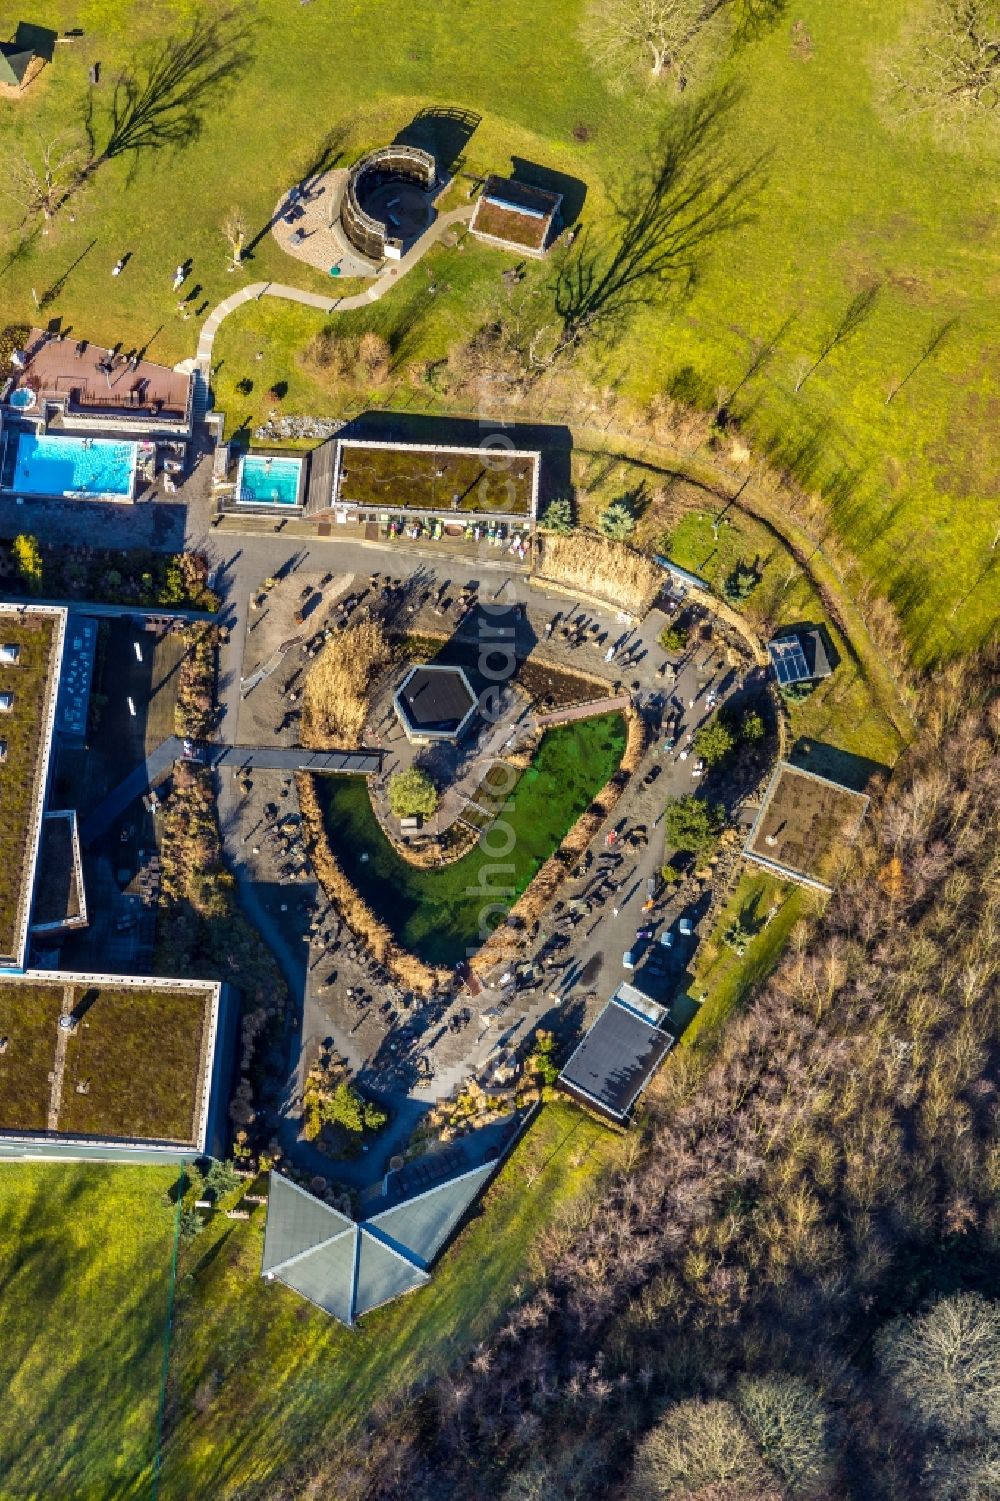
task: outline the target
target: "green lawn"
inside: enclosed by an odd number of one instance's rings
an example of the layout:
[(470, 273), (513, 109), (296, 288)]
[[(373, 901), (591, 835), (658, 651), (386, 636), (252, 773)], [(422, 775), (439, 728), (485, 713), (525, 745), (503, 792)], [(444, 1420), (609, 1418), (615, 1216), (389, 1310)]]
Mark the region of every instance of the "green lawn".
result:
[(364, 778), (319, 778), (319, 791), (333, 851), (358, 890), (406, 948), (433, 963), (452, 965), (474, 952), (497, 923), (498, 907), (508, 908), (616, 770), (626, 743), (622, 716), (611, 713), (548, 731), (531, 766), (522, 773), (511, 795), (512, 808), (468, 854), (438, 870), (413, 867), (397, 854), (377, 823)]
[[(795, 922), (816, 908), (819, 899), (804, 888), (748, 868), (743, 871), (729, 900), (724, 904), (714, 928), (698, 949), (687, 994), (676, 1003), (686, 1025), (683, 1035), (684, 1046), (697, 1045), (709, 1039), (730, 1013), (773, 968)], [(741, 956), (723, 941), (723, 935), (737, 919), (756, 932)]]
[[(747, 213), (740, 224), (696, 241), (681, 273), (614, 326), (614, 340), (592, 363), (600, 380), (639, 400), (666, 389), (709, 402), (720, 394), (809, 486), (827, 490), (837, 528), (900, 611), (918, 661), (978, 641), (994, 617), (994, 506), (1000, 407), (992, 345), (999, 271), (992, 229), (996, 162), (982, 133), (946, 150), (914, 127), (902, 132), (886, 122), (877, 98), (881, 68), (913, 0), (890, 0), (875, 11), (865, 0), (805, 1), (733, 55), (721, 81), (734, 83), (737, 97), (720, 115), (718, 157), (704, 175), (717, 183), (723, 167), (758, 163)], [(227, 274), (220, 224), (231, 202), (243, 208), (256, 239), (284, 188), (314, 161), (325, 142), (343, 161), (386, 139), (432, 103), (459, 106), (482, 116), (464, 151), (469, 170), (507, 170), (515, 155), (583, 183), (584, 248), (613, 246), (615, 201), (629, 202), (659, 131), (676, 126), (678, 105), (662, 90), (613, 95), (590, 66), (578, 35), (584, 0), (513, 0), (501, 11), (478, 0), (445, 0), (430, 10), (397, 0), (345, 7), (272, 0), (240, 6), (246, 71), (194, 94), (188, 145), (127, 151), (101, 166), (72, 211), (24, 244), (10, 212), (0, 246), (5, 310), (10, 318), (35, 316), (32, 288), (75, 331), (107, 342), (148, 343), (151, 355), (171, 361), (193, 353), (200, 313), (244, 281), (269, 278), (329, 289), (330, 279), (284, 256), (265, 234), (243, 272)], [(192, 22), (192, 0), (52, 0), (44, 19), (54, 27), (84, 29), (17, 104), (0, 104), (0, 139), (11, 148), (79, 121), (91, 62), (101, 61), (103, 82), (94, 93), (97, 139), (105, 143), (109, 102), (117, 70)], [(495, 305), (506, 254), (470, 244), (437, 252), (382, 303), (345, 321), (391, 334), (397, 365), (439, 356)], [(236, 421), (260, 408), (274, 380), (287, 379), (286, 411), (334, 405), (295, 365), (295, 353), (322, 321), (307, 309), (250, 303), (219, 338), (219, 392)], [(813, 370), (825, 340), (859, 290), (879, 288), (868, 317)], [(173, 267), (191, 256), (192, 315), (183, 321), (170, 286)], [(774, 345), (773, 356), (744, 383), (758, 342)], [(233, 387), (243, 376), (255, 381), (241, 408)], [(133, 257), (114, 284), (109, 268), (128, 249)], [(922, 352), (947, 322), (949, 334), (925, 360)], [(226, 0), (206, 0), (202, 14), (220, 15)]]
[(407, 1389), (441, 1371), (494, 1328), (505, 1307), (530, 1286), (536, 1274), (532, 1252), (541, 1230), (583, 1194), (617, 1150), (617, 1139), (569, 1103), (548, 1103), (510, 1158), (471, 1221), (440, 1260), (429, 1285), (365, 1317), (355, 1330), (347, 1330), (279, 1284), (264, 1284), (259, 1277), (265, 1213), (258, 1211), (249, 1225), (219, 1220), (193, 1243), (182, 1264), (181, 1303), (171, 1362), (170, 1434), (165, 1454), (161, 1501), (185, 1501), (194, 1496), (250, 1501), (288, 1462), (306, 1457), (324, 1439), (337, 1444), (366, 1419), (374, 1404), (401, 1400)]
[(5, 1393), (0, 1416), (0, 1495), (7, 1501), (57, 1497), (66, 1501), (146, 1501), (151, 1491), (175, 1217), (164, 1196), (176, 1179), (176, 1169), (20, 1163), (0, 1163), (0, 1277), (5, 1288), (0, 1323), (0, 1385)]

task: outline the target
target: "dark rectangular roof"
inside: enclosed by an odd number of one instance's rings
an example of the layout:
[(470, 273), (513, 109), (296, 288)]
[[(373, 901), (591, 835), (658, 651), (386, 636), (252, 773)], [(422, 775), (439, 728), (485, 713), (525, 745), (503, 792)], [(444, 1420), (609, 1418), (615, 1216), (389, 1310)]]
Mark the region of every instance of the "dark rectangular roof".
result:
[(561, 195), (508, 178), (492, 175), (487, 178), (482, 191), (483, 198), (518, 212), (523, 212), (533, 216), (548, 216), (557, 208), (561, 200)]
[(674, 1042), (674, 1038), (617, 1001), (611, 999), (579, 1045), (560, 1074), (560, 1082), (572, 1093), (576, 1093), (618, 1121), (624, 1120), (636, 1099)]

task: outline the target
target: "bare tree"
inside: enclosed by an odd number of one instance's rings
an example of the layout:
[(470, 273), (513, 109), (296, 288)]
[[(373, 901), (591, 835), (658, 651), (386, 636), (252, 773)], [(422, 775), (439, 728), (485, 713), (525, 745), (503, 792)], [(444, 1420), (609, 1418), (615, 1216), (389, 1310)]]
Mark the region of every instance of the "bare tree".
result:
[(40, 216), (48, 222), (66, 201), (80, 182), (87, 160), (87, 152), (82, 138), (75, 132), (65, 132), (47, 141), (37, 134), (35, 146), (10, 151), (6, 158), (4, 178), (1, 191), (20, 205), (27, 220)]
[(896, 1320), (880, 1332), (875, 1345), (878, 1366), (890, 1389), (892, 1405), (905, 1424), (929, 1439), (949, 1445), (1000, 1439), (1000, 1303), (991, 1302), (973, 1292), (942, 1299), (921, 1316)]
[(595, 0), (586, 22), (586, 38), (594, 58), (615, 76), (633, 72), (637, 68), (648, 68), (654, 79), (671, 78), (680, 91), (703, 74), (719, 35), (727, 8), (727, 0)]
[(776, 1501), (778, 1493), (773, 1474), (766, 1468), (736, 1408), (729, 1401), (691, 1399), (675, 1405), (646, 1437), (637, 1451), (628, 1501), (664, 1501), (713, 1486), (734, 1486), (733, 1494), (746, 1498), (768, 1495)]
[(934, 0), (911, 44), (889, 68), (897, 108), (903, 116), (932, 114), (939, 123), (1000, 110), (1000, 11), (995, 0)]
[(233, 272), (242, 265), (244, 246), (248, 228), (246, 219), (241, 209), (234, 207), (229, 210), (222, 226), (222, 234), (229, 248), (231, 259), (228, 269)]

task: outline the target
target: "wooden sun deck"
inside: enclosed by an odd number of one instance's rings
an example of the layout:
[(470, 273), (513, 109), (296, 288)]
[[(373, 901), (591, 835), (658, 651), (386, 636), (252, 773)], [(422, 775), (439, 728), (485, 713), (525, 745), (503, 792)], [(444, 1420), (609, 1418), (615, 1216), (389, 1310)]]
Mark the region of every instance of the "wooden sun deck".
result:
[(33, 327), (27, 346), (28, 363), (18, 382), (19, 387), (30, 386), (38, 394), (38, 403), (27, 415), (36, 415), (44, 401), (57, 401), (65, 406), (67, 418), (97, 419), (113, 423), (116, 418), (184, 426), (190, 420), (190, 390), (192, 377), (135, 356), (129, 360), (129, 351), (113, 352), (84, 340), (54, 338)]

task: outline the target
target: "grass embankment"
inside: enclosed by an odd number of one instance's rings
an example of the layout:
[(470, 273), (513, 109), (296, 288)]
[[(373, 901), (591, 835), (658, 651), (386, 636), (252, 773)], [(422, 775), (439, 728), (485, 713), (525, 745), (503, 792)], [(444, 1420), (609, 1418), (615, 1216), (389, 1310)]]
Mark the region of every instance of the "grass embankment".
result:
[(176, 1179), (176, 1169), (134, 1166), (60, 1165), (20, 1162), (0, 1164), (0, 1272), (5, 1290), (0, 1328), (0, 1381), (5, 1395), (0, 1415), (1, 1495), (6, 1498), (59, 1497), (69, 1501), (147, 1501), (151, 1488), (175, 1216), (164, 1196)]
[[(675, 1014), (685, 1023), (682, 1039), (684, 1046), (701, 1045), (712, 1038), (735, 1006), (743, 1002), (757, 983), (764, 979), (774, 966), (795, 923), (817, 907), (822, 900), (808, 890), (763, 873), (744, 871), (731, 895), (718, 914), (715, 926), (698, 948), (686, 994), (675, 1003)], [(738, 919), (754, 931), (742, 955), (725, 943), (723, 936)]]
[(365, 1317), (356, 1330), (347, 1330), (281, 1286), (260, 1280), (264, 1214), (259, 1211), (249, 1225), (217, 1219), (185, 1255), (178, 1322), (171, 1363), (171, 1415), (160, 1501), (180, 1501), (194, 1495), (210, 1495), (216, 1500), (253, 1495), (287, 1465), (307, 1460), (324, 1439), (337, 1443), (364, 1421), (375, 1405), (397, 1400), (410, 1388), (443, 1370), (494, 1327), (503, 1310), (535, 1281), (534, 1249), (544, 1228), (580, 1198), (618, 1149), (615, 1139), (569, 1103), (549, 1103), (513, 1153), (471, 1221), (439, 1263), (429, 1285)]
[(614, 713), (548, 731), (531, 766), (522, 773), (511, 795), (512, 809), (468, 855), (438, 870), (419, 869), (403, 861), (383, 834), (373, 812), (364, 780), (323, 778), (321, 788), (326, 825), (335, 855), (360, 893), (406, 948), (435, 963), (452, 965), (479, 947), (496, 921), (499, 907), (508, 908), (617, 769), (626, 743), (622, 717)]
[[(739, 562), (755, 566), (759, 582), (738, 609), (755, 633), (765, 640), (786, 626), (809, 624), (825, 629), (836, 671), (803, 701), (788, 704), (792, 742), (830, 742), (858, 763), (853, 778), (847, 766), (825, 770), (856, 786), (863, 763), (892, 766), (913, 730), (910, 718), (882, 654), (882, 644), (873, 639), (845, 587), (787, 512), (772, 515), (772, 503), (749, 485), (740, 493), (739, 509), (703, 488), (711, 479), (711, 465), (676, 454), (674, 468), (667, 469), (667, 452), (645, 445), (608, 438), (609, 448), (644, 449), (645, 461), (633, 461), (627, 452), (589, 453), (575, 465), (583, 521), (591, 524), (608, 501), (625, 492), (638, 496), (637, 540), (708, 582), (719, 595)], [(742, 508), (761, 505), (761, 518)], [(697, 472), (696, 483), (683, 477), (689, 469)], [(735, 481), (726, 480), (724, 491), (735, 489)]]

